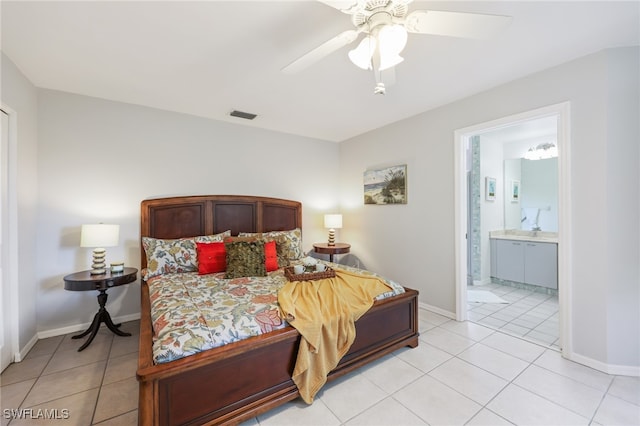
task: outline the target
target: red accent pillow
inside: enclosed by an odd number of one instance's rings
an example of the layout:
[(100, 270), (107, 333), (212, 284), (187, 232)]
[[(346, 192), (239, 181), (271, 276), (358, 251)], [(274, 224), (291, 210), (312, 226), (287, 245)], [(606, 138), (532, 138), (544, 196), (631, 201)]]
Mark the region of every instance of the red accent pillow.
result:
[(264, 246), (265, 262), (265, 267), (267, 272), (274, 271), (278, 269), (278, 260), (275, 240), (265, 242)]
[(226, 269), (226, 251), (224, 242), (220, 242), (204, 243), (196, 242), (197, 247), (198, 267), (198, 272), (200, 275), (220, 272), (224, 272)]

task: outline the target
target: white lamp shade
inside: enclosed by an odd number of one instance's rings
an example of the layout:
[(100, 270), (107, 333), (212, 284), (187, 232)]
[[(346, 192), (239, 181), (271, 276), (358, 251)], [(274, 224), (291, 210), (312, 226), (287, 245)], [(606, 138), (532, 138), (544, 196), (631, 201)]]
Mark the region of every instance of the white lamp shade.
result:
[(365, 70), (372, 69), (371, 59), (376, 48), (376, 41), (374, 37), (368, 36), (363, 39), (355, 49), (349, 51), (348, 56), (353, 63), (357, 66)]
[(380, 70), (384, 70), (398, 64), (404, 60), (399, 55), (406, 45), (407, 41), (407, 30), (401, 25), (387, 25), (380, 29), (378, 36), (380, 61)]
[(324, 215), (324, 227), (326, 228), (337, 229), (342, 228), (342, 215), (340, 214), (328, 214)]
[(119, 225), (109, 224), (90, 224), (88, 225), (82, 225), (81, 232), (81, 240), (80, 247), (112, 247), (118, 245), (119, 237)]
[(399, 64), (400, 63), (404, 60), (404, 58), (398, 55), (382, 55), (381, 58), (379, 70), (383, 71), (394, 66)]

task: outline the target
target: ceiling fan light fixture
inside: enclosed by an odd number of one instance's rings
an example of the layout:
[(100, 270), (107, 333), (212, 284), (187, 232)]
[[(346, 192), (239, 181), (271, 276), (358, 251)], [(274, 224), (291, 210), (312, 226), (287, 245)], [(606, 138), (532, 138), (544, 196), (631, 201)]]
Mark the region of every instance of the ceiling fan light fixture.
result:
[(390, 68), (395, 66), (404, 61), (404, 58), (398, 55), (391, 56), (389, 55), (381, 55), (380, 66), (378, 70), (383, 71)]
[(370, 36), (367, 36), (362, 40), (356, 48), (349, 51), (348, 55), (351, 61), (357, 66), (365, 70), (369, 70), (372, 69), (371, 59), (376, 48), (376, 39)]
[(401, 63), (404, 59), (399, 55), (406, 45), (407, 39), (407, 32), (402, 25), (385, 25), (378, 33), (378, 38), (380, 65), (378, 70), (385, 70)]
[(398, 55), (404, 48), (407, 42), (407, 32), (403, 25), (393, 24), (395, 25), (386, 25), (381, 28), (378, 34), (378, 40), (380, 52), (381, 55), (392, 54)]

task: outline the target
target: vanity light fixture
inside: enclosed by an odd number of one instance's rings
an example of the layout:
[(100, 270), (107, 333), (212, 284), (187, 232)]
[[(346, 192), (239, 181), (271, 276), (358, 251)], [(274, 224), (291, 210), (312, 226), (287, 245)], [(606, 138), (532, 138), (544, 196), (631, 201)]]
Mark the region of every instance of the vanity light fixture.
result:
[(557, 146), (553, 143), (538, 144), (535, 148), (530, 148), (524, 156), (523, 158), (529, 160), (536, 160), (554, 158), (558, 156), (558, 151)]

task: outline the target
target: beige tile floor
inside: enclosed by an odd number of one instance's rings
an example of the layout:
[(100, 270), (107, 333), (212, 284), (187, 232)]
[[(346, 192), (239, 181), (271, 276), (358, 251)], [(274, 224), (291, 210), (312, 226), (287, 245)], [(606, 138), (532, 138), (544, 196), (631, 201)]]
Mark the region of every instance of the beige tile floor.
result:
[[(76, 350), (84, 343), (84, 339), (72, 340), (71, 336), (77, 333), (39, 340), (22, 362), (10, 365), (0, 376), (0, 396), (2, 411), (2, 426), (40, 425), (57, 424), (85, 426), (90, 425), (137, 425), (138, 384), (135, 375), (137, 367), (139, 321), (123, 323), (121, 329), (133, 334), (129, 337), (116, 336), (103, 326), (91, 344), (82, 353)], [(32, 408), (32, 414), (25, 415), (31, 418), (16, 419), (4, 410)], [(58, 416), (57, 420), (37, 419), (38, 409), (46, 409)]]
[(489, 291), (500, 297), (508, 303), (487, 303), (471, 302), (467, 304), (467, 319), (478, 324), (501, 330), (508, 334), (515, 335), (558, 350), (560, 349), (559, 334), (559, 307), (557, 295), (549, 295), (528, 290), (520, 289), (497, 283), (469, 286), (468, 289), (483, 291)]
[[(492, 425), (525, 424), (554, 425), (574, 424), (609, 425), (640, 425), (640, 379), (606, 374), (563, 359), (556, 350), (471, 322), (459, 323), (420, 309), (420, 347), (413, 349), (402, 349), (327, 385), (309, 406), (297, 400), (248, 421), (244, 425)], [(138, 322), (123, 323), (124, 329), (135, 334), (131, 337), (118, 337), (103, 329), (88, 348), (79, 354), (76, 350), (82, 342), (71, 340), (70, 335), (40, 340), (22, 363), (12, 365), (0, 376), (2, 408), (32, 408), (69, 409), (69, 419), (50, 422), (65, 425), (137, 425), (137, 383), (135, 378)], [(3, 418), (2, 425), (47, 425), (46, 421), (9, 421)]]
[(556, 349), (530, 342), (498, 330), (470, 322), (458, 322), (420, 309), (420, 346), (414, 349), (401, 349), (362, 369), (356, 371), (325, 386), (311, 406), (295, 400), (249, 421), (244, 425), (543, 425), (640, 425), (640, 379), (636, 377), (611, 376), (564, 359)]

